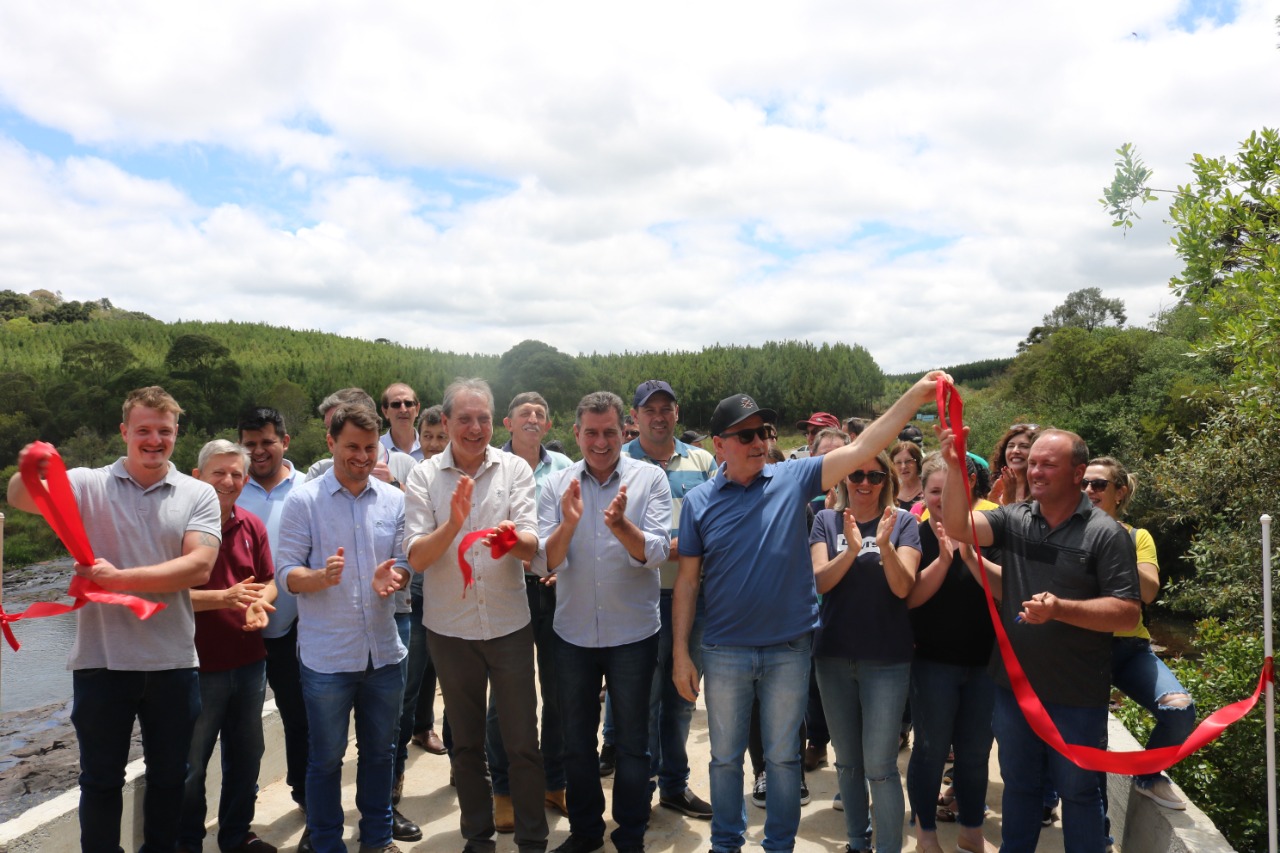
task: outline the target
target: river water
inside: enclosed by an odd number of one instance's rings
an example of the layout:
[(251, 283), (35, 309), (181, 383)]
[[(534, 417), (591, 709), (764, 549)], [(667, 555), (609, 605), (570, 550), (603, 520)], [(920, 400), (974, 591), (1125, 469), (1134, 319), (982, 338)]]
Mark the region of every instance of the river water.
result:
[[(28, 710), (69, 699), (72, 691), (71, 674), (66, 665), (76, 632), (76, 614), (71, 614), (18, 621), (10, 626), (21, 647), (17, 653), (0, 640), (0, 713)], [(72, 576), (70, 558), (63, 558), (20, 570), (5, 570), (6, 579), (26, 577), (33, 579), (20, 583), (6, 583), (3, 600), (5, 612), (11, 614), (21, 611), (36, 601), (72, 601), (63, 595)]]

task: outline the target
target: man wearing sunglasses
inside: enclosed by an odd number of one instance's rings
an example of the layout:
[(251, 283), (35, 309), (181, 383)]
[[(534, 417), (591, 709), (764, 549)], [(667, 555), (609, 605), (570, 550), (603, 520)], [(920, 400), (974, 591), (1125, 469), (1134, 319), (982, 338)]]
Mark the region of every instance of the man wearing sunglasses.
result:
[(417, 461), (422, 461), (424, 457), (415, 425), (420, 406), (416, 392), (404, 383), (393, 383), (384, 390), (381, 399), (381, 407), (383, 415), (389, 425), (387, 432), (381, 436), (380, 441), (390, 455), (400, 452), (410, 455)]
[(700, 679), (687, 649), (700, 586), (704, 589), (706, 612), (703, 649), (711, 748), (712, 851), (719, 853), (739, 852), (745, 843), (746, 814), (743, 793), (743, 765), (753, 701), (758, 698), (768, 780), (764, 848), (771, 850), (792, 850), (800, 816), (801, 755), (799, 733), (807, 703), (812, 631), (817, 627), (818, 603), (809, 554), (805, 504), (875, 457), (936, 393), (936, 382), (949, 376), (937, 370), (923, 377), (850, 444), (823, 455), (766, 466), (766, 438), (777, 418), (775, 411), (760, 408), (750, 396), (738, 393), (719, 402), (710, 424), (717, 454), (725, 461), (712, 479), (685, 496), (680, 518), (679, 568), (673, 596), (673, 679), (682, 696), (694, 702)]

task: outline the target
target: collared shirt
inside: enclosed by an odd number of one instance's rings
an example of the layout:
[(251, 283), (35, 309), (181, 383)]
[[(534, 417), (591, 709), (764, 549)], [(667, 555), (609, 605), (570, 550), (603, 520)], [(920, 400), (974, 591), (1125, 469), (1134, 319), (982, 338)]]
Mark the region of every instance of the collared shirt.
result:
[[(547, 575), (546, 541), (562, 520), (561, 499), (573, 480), (579, 480), (584, 513), (573, 535), (564, 562), (552, 570), (556, 576), (555, 632), (573, 645), (590, 648), (611, 647), (640, 641), (656, 634), (660, 627), (659, 608), (660, 584), (657, 569), (670, 555), (671, 494), (666, 477), (658, 467), (623, 456), (603, 485), (590, 473), (583, 460), (548, 478), (537, 503), (540, 533), (538, 553), (531, 565), (535, 574)], [(643, 532), (645, 561), (636, 561), (605, 523), (603, 514), (625, 484), (627, 491), (626, 517)]]
[[(1046, 591), (1066, 600), (1086, 600), (1101, 597), (1140, 600), (1135, 547), (1129, 533), (1104, 511), (1096, 508), (1083, 493), (1070, 518), (1052, 528), (1035, 500), (1000, 507), (985, 513), (992, 530), (993, 544), (1002, 549), (1003, 567), (1001, 617), (1018, 658), (1037, 694), (1047, 702), (1080, 707), (1106, 707), (1110, 696), (1112, 634), (1073, 626), (1057, 620), (1030, 626), (1015, 622), (1023, 603), (1035, 594)], [(1008, 688), (1010, 682), (998, 652), (992, 658), (990, 672), (997, 683)]]
[(814, 630), (818, 624), (818, 605), (808, 542), (807, 503), (822, 490), (822, 456), (765, 465), (760, 475), (745, 487), (727, 478), (723, 464), (712, 479), (688, 493), (681, 508), (679, 555), (701, 557), (706, 615), (704, 643), (756, 647), (786, 643)]
[[(387, 451), (389, 458), (392, 454), (399, 453), (406, 453), (397, 446), (394, 441), (389, 430), (379, 438), (380, 442)], [(422, 461), (424, 457), (417, 431), (415, 430), (412, 447), (407, 453), (418, 461)]]
[[(269, 491), (251, 477), (247, 478), (244, 488), (235, 505), (256, 515), (265, 526), (272, 553), (273, 563), (279, 564), (278, 548), (280, 523), (285, 501), (294, 488), (304, 482), (304, 476), (289, 460), (283, 460), (288, 472), (284, 479)], [(268, 625), (261, 633), (262, 638), (278, 638), (288, 633), (297, 617), (297, 598), (281, 584), (275, 603), (276, 610), (270, 614)]]
[[(542, 487), (548, 476), (571, 466), (574, 462), (565, 454), (549, 450), (543, 446), (539, 445), (539, 461), (533, 472), (535, 483), (535, 501), (540, 494)], [(512, 442), (508, 441), (500, 448), (505, 452), (514, 454)]]
[[(270, 583), (274, 576), (274, 566), (266, 528), (257, 516), (242, 508), (236, 508), (223, 526), (221, 546), (209, 582), (195, 589), (206, 590), (226, 590), (243, 581)], [(195, 641), (202, 672), (223, 672), (265, 659), (266, 653), (261, 631), (245, 631), (245, 612), (237, 608), (218, 608), (195, 613)]]
[[(714, 458), (710, 453), (700, 448), (675, 440), (675, 454), (666, 462), (665, 469), (672, 500), (672, 527), (670, 534), (672, 541), (677, 540), (679, 535), (678, 525), (684, 496), (694, 488), (712, 477), (717, 469)], [(678, 571), (678, 555), (673, 551), (670, 558), (660, 567), (661, 586), (663, 590), (672, 590)], [(657, 466), (659, 462), (646, 454), (638, 438), (624, 445), (623, 453), (636, 459), (647, 460)]]
[[(112, 465), (95, 469), (75, 468), (67, 473), (93, 552), (121, 569), (152, 566), (182, 557), (184, 536), (189, 532), (203, 532), (221, 540), (221, 516), (215, 491), (210, 485), (178, 472), (171, 462), (163, 479), (145, 488), (132, 479), (122, 456)], [(68, 661), (68, 670), (103, 668), (114, 670), (156, 671), (195, 667), (198, 663), (194, 642), (195, 621), (189, 593), (185, 590), (157, 593), (126, 591), (140, 598), (163, 603), (165, 607), (146, 620), (140, 620), (127, 608), (110, 604), (89, 603), (77, 612), (77, 636)]]
[(339, 585), (298, 595), (298, 647), (301, 662), (314, 671), (328, 673), (364, 671), (371, 663), (374, 669), (397, 663), (408, 653), (400, 641), (394, 619), (394, 597), (380, 597), (372, 588), (374, 569), (385, 560), (394, 558), (396, 568), (409, 570), (401, 545), (404, 527), (404, 498), (400, 490), (371, 477), (360, 495), (352, 495), (330, 470), (322, 477), (296, 487), (286, 502), (280, 528), (278, 583), (287, 586), (289, 573), (296, 568), (324, 569), (327, 558), (343, 547), (345, 564)]
[[(518, 533), (537, 533), (534, 478), (528, 464), (521, 458), (489, 446), (475, 478), (471, 509), (457, 538), (445, 550), (441, 557), (423, 571), (424, 625), (433, 632), (466, 640), (488, 640), (506, 636), (529, 624), (530, 618), (522, 562), (509, 553), (497, 559), (477, 540), (465, 554), (474, 571), (474, 588), (464, 591), (457, 550), (462, 539), (471, 532), (492, 528), (505, 519), (513, 522)], [(415, 540), (448, 523), (452, 494), (465, 472), (455, 464), (451, 446), (413, 469), (405, 486), (405, 552), (411, 549)]]

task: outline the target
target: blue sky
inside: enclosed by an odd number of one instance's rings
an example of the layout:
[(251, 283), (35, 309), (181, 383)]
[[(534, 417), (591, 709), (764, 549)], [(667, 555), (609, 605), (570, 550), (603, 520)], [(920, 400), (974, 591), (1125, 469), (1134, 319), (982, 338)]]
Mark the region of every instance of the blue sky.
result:
[(0, 288), (61, 290), (67, 298), (101, 298), (163, 318), (251, 319), (466, 351), (500, 352), (531, 336), (570, 352), (701, 347), (736, 329), (741, 344), (789, 338), (860, 343), (893, 372), (1004, 355), (1070, 291), (1092, 285), (1124, 299), (1133, 323), (1172, 303), (1166, 281), (1178, 269), (1158, 205), (1122, 240), (1096, 202), (1120, 143), (1134, 142), (1163, 186), (1185, 182), (1191, 153), (1227, 154), (1280, 103), (1274, 11), (1261, 2), (979, 3), (930, 10), (801, 2), (646, 5), (644, 15), (586, 2), (551, 2), (534, 8), (482, 3), (456, 8), (390, 3), (373, 10), (284, 0), (269, 7), (229, 2), (214, 16), (166, 3), (135, 4), (126, 14), (75, 1), (57, 17), (17, 4), (0, 8), (0, 243)]

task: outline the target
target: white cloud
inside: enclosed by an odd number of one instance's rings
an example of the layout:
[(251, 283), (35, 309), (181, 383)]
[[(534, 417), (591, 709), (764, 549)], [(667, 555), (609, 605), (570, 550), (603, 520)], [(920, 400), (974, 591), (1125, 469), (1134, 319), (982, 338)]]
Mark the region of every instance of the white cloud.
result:
[[(1125, 300), (1133, 323), (1172, 301), (1166, 281), (1177, 268), (1157, 204), (1124, 240), (1096, 203), (1118, 144), (1135, 141), (1163, 187), (1185, 182), (1191, 153), (1229, 154), (1249, 131), (1266, 123), (1280, 90), (1272, 13), (1260, 0), (1241, 2), (1235, 23), (1181, 31), (1176, 0), (1026, 4), (658, 3), (632, 7), (587, 2), (351, 5), (299, 1), (199, 8), (170, 4), (74, 4), (55, 17), (32, 3), (0, 7), (0, 100), (23, 122), (67, 133), (79, 146), (71, 157), (18, 130), (0, 144), (0, 287), (61, 289), (71, 298), (100, 298), (164, 318), (253, 319), (465, 351), (499, 352), (530, 336), (572, 352), (677, 348), (789, 338), (862, 343), (887, 370), (1005, 355), (1069, 291), (1091, 285)], [(246, 165), (228, 185), (176, 166), (178, 151)]]

